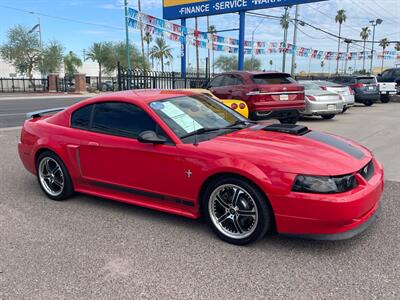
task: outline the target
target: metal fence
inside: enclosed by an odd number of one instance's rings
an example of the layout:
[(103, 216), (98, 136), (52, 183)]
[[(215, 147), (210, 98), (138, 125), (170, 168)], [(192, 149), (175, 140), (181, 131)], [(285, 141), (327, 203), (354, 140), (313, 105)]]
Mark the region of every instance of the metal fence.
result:
[(19, 78), (0, 78), (0, 93), (9, 93), (40, 92), (46, 92), (48, 89), (48, 79), (39, 79)]
[(118, 68), (118, 75), (117, 80), (118, 90), (141, 89), (173, 89), (196, 88), (201, 88), (211, 79), (207, 74), (186, 74), (185, 78), (181, 77), (181, 73), (175, 72), (161, 72), (141, 70), (128, 70), (119, 65)]

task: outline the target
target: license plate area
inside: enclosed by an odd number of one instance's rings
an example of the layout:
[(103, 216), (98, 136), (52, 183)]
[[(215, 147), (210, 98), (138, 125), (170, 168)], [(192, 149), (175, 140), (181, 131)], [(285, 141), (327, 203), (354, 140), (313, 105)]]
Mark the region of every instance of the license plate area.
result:
[(287, 94), (283, 94), (279, 95), (279, 100), (284, 101), (288, 101), (289, 99), (289, 95)]
[(328, 104), (328, 108), (327, 106), (328, 110), (332, 111), (330, 110), (336, 110), (336, 105), (334, 104), (330, 104), (329, 106)]

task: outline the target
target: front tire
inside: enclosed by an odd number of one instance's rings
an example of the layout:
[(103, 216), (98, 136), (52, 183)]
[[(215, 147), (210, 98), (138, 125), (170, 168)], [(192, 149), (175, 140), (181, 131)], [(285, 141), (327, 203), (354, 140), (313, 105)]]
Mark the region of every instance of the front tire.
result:
[(208, 224), (220, 239), (232, 244), (239, 245), (243, 245), (251, 243), (263, 237), (270, 227), (272, 219), (272, 214), (266, 199), (264, 195), (252, 184), (243, 179), (231, 176), (216, 179), (208, 185), (203, 195), (202, 204), (202, 208)]
[(48, 198), (53, 200), (58, 201), (64, 200), (72, 196), (74, 192), (70, 175), (64, 164), (60, 158), (54, 153), (49, 151), (41, 153), (37, 159), (36, 168), (38, 181), (41, 188)]
[(365, 101), (364, 104), (364, 105), (368, 107), (373, 105), (375, 103), (373, 101), (367, 100), (369, 101)]

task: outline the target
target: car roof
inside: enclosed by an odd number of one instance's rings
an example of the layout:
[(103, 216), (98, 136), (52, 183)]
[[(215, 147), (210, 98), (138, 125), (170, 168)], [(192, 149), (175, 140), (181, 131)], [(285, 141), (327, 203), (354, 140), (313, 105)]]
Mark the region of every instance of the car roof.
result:
[(164, 100), (169, 98), (173, 98), (188, 95), (195, 95), (196, 93), (192, 91), (188, 90), (171, 90), (149, 89), (141, 89), (137, 90), (131, 90), (107, 93), (100, 95), (90, 99), (96, 101), (105, 99), (109, 101), (127, 100), (131, 100), (133, 102), (140, 102), (147, 103), (155, 101)]
[(271, 74), (283, 74), (289, 76), (290, 76), (290, 74), (282, 72), (276, 71), (227, 71), (229, 72), (224, 72), (220, 74), (223, 75), (233, 74), (242, 75), (254, 75)]

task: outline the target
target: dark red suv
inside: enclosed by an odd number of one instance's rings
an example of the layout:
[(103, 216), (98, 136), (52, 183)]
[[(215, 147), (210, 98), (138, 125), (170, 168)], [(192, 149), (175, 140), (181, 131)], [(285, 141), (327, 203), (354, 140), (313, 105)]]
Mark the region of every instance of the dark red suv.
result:
[(238, 71), (227, 72), (217, 76), (209, 82), (208, 89), (214, 94), (221, 99), (238, 99), (243, 100), (247, 103), (250, 114), (250, 119), (254, 120), (276, 118), (282, 123), (290, 123), (294, 124), (298, 121), (301, 111), (305, 109), (304, 87), (296, 82), (289, 74), (277, 72), (260, 72)]

